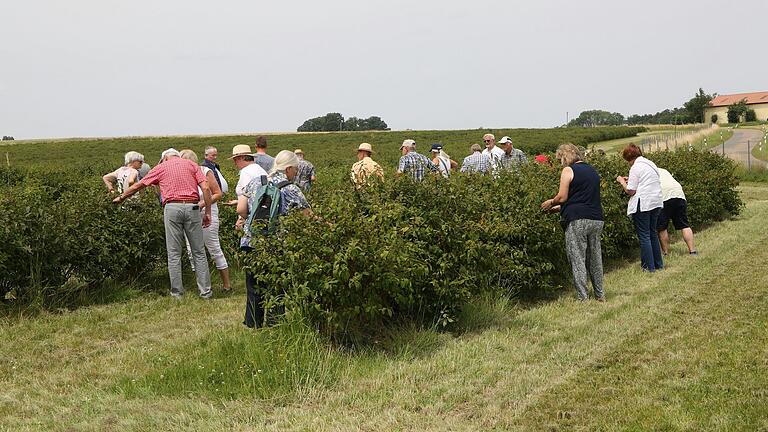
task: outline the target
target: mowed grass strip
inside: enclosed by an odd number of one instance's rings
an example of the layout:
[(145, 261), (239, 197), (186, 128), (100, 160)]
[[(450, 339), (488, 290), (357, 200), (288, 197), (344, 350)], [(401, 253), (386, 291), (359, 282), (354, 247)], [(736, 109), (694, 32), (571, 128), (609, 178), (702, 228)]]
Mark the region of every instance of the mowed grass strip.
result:
[[(766, 390), (766, 281), (763, 269), (768, 253), (762, 246), (768, 237), (762, 223), (768, 216), (767, 188), (757, 184), (744, 186), (750, 200), (741, 218), (717, 225), (696, 236), (702, 256), (688, 258), (681, 243), (674, 244), (665, 271), (653, 275), (643, 274), (635, 263), (607, 274), (608, 303), (576, 303), (569, 296), (528, 309), (480, 304), (471, 314), (497, 317), (487, 321), (473, 317), (474, 331), (455, 336), (428, 330), (411, 330), (389, 341), (389, 351), (343, 355), (334, 352), (294, 361), (297, 373), (315, 368), (318, 372), (306, 378), (226, 387), (227, 396), (216, 395), (215, 386), (198, 384), (210, 372), (198, 373), (195, 368), (217, 362), (226, 369), (249, 361), (273, 361), (278, 352), (255, 353), (251, 351), (305, 343), (320, 354), (329, 348), (303, 339), (270, 341), (240, 328), (243, 298), (234, 297), (205, 302), (190, 297), (178, 303), (166, 298), (149, 298), (9, 323), (1, 327), (0, 427), (9, 430), (610, 430), (754, 430), (766, 427)], [(257, 390), (272, 390), (277, 399), (268, 398)]]
[[(761, 247), (768, 235), (756, 222), (768, 216), (768, 202), (752, 202), (741, 219), (716, 226), (698, 236), (702, 256), (695, 258), (686, 255), (682, 244), (675, 244), (666, 271), (652, 275), (642, 274), (636, 265), (610, 273), (607, 278), (608, 304), (580, 304), (567, 298), (521, 313), (506, 327), (458, 338), (426, 359), (388, 363), (383, 373), (355, 381), (312, 404), (298, 404), (276, 410), (266, 423), (274, 429), (363, 430), (536, 430), (550, 427), (582, 429), (623, 427), (639, 430), (669, 427), (673, 429), (709, 429), (716, 415), (722, 430), (751, 428), (764, 420), (765, 393), (756, 389), (768, 388), (767, 377), (755, 366), (756, 354), (765, 354), (765, 328), (762, 324), (763, 336), (754, 333), (754, 324), (766, 323), (765, 316), (749, 312), (754, 296), (767, 294), (764, 277), (748, 277), (756, 272), (755, 264), (767, 260), (768, 255)], [(712, 406), (702, 409), (683, 405), (667, 416), (648, 416), (662, 402), (657, 376), (632, 375), (638, 361), (634, 350), (655, 347), (662, 341), (669, 352), (695, 349), (697, 358), (717, 357), (722, 362), (711, 367), (710, 378), (728, 386), (729, 370), (743, 370), (740, 380), (754, 383), (738, 395), (739, 403), (730, 403), (725, 395), (711, 401)], [(713, 316), (732, 315), (717, 329), (724, 334), (748, 328), (753, 331), (746, 338), (726, 348), (711, 337)], [(597, 390), (584, 388), (583, 377), (594, 375), (607, 381), (603, 386), (620, 395), (603, 411), (592, 396)], [(705, 388), (686, 390), (690, 377), (675, 375), (679, 367), (667, 375), (667, 383), (693, 402)], [(662, 366), (666, 357), (650, 349), (640, 360)], [(736, 308), (725, 299), (744, 295), (740, 302), (747, 310)], [(607, 367), (628, 379), (615, 381), (608, 375)], [(744, 355), (722, 356), (723, 349), (742, 350)], [(587, 405), (596, 404), (587, 415), (579, 415)], [(579, 393), (571, 408), (567, 399), (573, 393)], [(732, 282), (735, 275), (743, 275), (736, 286)], [(638, 400), (623, 394), (645, 395)], [(665, 340), (663, 335), (679, 335)]]

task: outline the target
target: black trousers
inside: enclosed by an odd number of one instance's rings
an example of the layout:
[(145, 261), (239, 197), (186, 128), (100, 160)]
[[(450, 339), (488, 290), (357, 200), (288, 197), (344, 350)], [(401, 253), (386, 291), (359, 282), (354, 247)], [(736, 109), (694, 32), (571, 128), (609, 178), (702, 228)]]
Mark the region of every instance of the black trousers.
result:
[(263, 293), (265, 286), (259, 285), (257, 287), (253, 274), (246, 272), (246, 279), (245, 281), (247, 293), (247, 299), (246, 303), (244, 324), (250, 328), (258, 328), (263, 326), (265, 314)]

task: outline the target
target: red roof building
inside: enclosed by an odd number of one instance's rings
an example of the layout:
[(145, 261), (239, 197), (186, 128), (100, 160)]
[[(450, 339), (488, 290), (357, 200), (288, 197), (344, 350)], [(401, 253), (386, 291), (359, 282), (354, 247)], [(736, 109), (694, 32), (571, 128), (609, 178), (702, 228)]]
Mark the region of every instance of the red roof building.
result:
[(725, 95), (719, 95), (713, 99), (705, 110), (704, 119), (706, 123), (728, 123), (727, 112), (729, 106), (744, 100), (750, 109), (754, 110), (758, 120), (764, 121), (768, 120), (768, 92), (754, 92), (752, 93), (744, 93)]

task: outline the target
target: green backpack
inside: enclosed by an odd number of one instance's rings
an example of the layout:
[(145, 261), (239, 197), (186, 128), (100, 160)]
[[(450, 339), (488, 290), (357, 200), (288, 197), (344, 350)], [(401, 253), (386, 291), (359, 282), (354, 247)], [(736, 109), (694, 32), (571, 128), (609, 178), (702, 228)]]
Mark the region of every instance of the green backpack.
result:
[(276, 229), (278, 220), (281, 201), (281, 189), (293, 183), (287, 180), (275, 185), (268, 182), (266, 176), (261, 176), (261, 184), (253, 197), (249, 198), (248, 202), (249, 214), (244, 226), (244, 234), (241, 239), (240, 246), (241, 250), (252, 251), (250, 243), (254, 233), (264, 235), (269, 235), (274, 233)]

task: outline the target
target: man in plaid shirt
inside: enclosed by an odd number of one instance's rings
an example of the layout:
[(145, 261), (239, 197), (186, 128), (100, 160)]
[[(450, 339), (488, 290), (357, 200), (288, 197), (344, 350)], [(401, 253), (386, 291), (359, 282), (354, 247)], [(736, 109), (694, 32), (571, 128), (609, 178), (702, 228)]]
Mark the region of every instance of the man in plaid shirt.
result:
[(397, 173), (399, 174), (406, 173), (412, 177), (414, 181), (421, 182), (424, 177), (425, 169), (429, 169), (433, 173), (439, 172), (439, 168), (430, 160), (425, 156), (420, 154), (415, 151), (415, 141), (411, 139), (406, 139), (403, 143), (400, 148), (402, 155), (399, 161)]
[[(117, 204), (121, 203), (126, 199), (140, 190), (150, 185), (159, 185), (163, 199), (163, 207), (168, 265), (172, 296), (178, 298), (184, 294), (181, 259), (186, 248), (185, 237), (188, 239), (192, 252), (199, 293), (202, 298), (211, 298), (212, 294), (208, 262), (205, 250), (202, 228), (210, 225), (211, 215), (211, 193), (207, 182), (199, 166), (190, 160), (182, 159), (176, 149), (168, 149), (162, 153), (161, 162), (144, 177), (112, 201)], [(204, 213), (201, 217), (200, 206), (204, 207)]]
[(481, 153), (481, 146), (478, 144), (473, 144), (471, 147), (472, 154), (464, 158), (460, 171), (463, 173), (478, 173), (483, 174), (487, 173), (489, 168), (488, 157), (487, 155)]
[(498, 143), (504, 152), (504, 153), (500, 158), (501, 167), (505, 170), (509, 171), (517, 169), (521, 165), (527, 163), (527, 159), (524, 153), (520, 150), (513, 147), (512, 141), (509, 136), (504, 136)]

